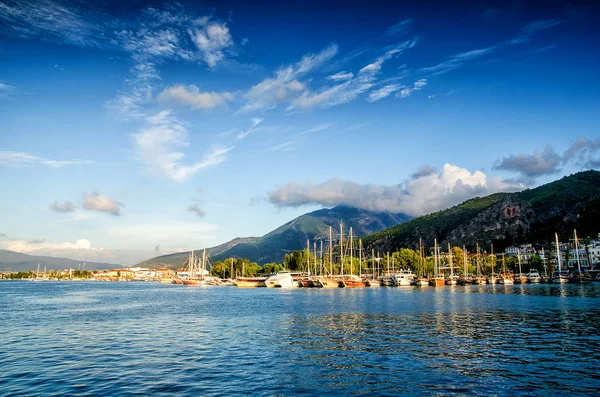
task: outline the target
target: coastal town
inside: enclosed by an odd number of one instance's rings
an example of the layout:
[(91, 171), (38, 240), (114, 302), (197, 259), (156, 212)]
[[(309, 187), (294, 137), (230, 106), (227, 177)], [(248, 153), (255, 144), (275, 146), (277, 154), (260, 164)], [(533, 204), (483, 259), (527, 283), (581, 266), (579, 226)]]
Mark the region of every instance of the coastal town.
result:
[[(350, 229), (350, 240), (344, 243), (342, 232), (336, 246), (331, 242), (324, 253), (322, 246), (320, 254), (315, 250), (311, 253), (311, 242), (307, 241), (307, 249), (302, 252), (302, 263), (287, 267), (285, 263), (272, 266), (251, 266), (234, 269), (234, 258), (227, 259), (216, 266), (211, 265), (205, 250), (199, 255), (192, 250), (180, 268), (175, 270), (163, 266), (154, 268), (136, 266), (99, 270), (85, 270), (85, 263), (81, 263), (77, 269), (33, 269), (27, 272), (0, 272), (0, 280), (25, 279), (33, 281), (73, 281), (158, 282), (162, 284), (248, 287), (319, 288), (394, 286), (428, 286), (482, 284), (503, 284), (552, 283), (600, 281), (600, 234), (594, 239), (586, 238), (580, 244), (575, 231), (573, 240), (559, 243), (558, 238), (552, 247), (541, 247), (530, 243), (508, 246), (501, 252), (493, 253), (493, 244), (487, 250), (477, 246), (475, 253), (464, 248), (449, 245), (445, 251), (436, 242), (432, 250), (420, 249), (418, 254), (408, 261), (399, 259), (402, 251), (413, 251), (404, 249), (394, 253), (381, 254), (373, 252), (369, 258), (364, 253), (359, 239), (359, 249), (355, 248)], [(229, 263), (231, 267), (227, 273), (218, 274)], [(433, 251), (432, 255), (425, 255), (425, 251)], [(582, 281), (580, 275), (585, 275), (586, 280)]]

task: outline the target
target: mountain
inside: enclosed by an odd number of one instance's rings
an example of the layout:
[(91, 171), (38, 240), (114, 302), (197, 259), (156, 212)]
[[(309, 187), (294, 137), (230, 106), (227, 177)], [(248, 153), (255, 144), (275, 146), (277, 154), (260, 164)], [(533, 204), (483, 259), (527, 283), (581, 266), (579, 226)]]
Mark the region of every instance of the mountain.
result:
[[(282, 262), (285, 254), (296, 250), (305, 248), (307, 239), (313, 241), (317, 239), (328, 240), (329, 226), (333, 227), (334, 231), (339, 230), (339, 222), (343, 220), (345, 231), (352, 227), (355, 236), (365, 236), (411, 219), (409, 215), (374, 212), (346, 206), (338, 206), (331, 209), (321, 209), (301, 216), (260, 237), (237, 238), (221, 245), (207, 249), (211, 263), (231, 257), (247, 258), (260, 264), (271, 262)], [(189, 252), (183, 252), (158, 257), (142, 262), (138, 266), (148, 266), (165, 265), (173, 267), (180, 267), (184, 262)]]
[(476, 242), (487, 248), (492, 242), (498, 253), (509, 245), (528, 242), (537, 243), (551, 242), (556, 231), (565, 242), (577, 227), (579, 236), (595, 236), (600, 230), (600, 172), (591, 170), (571, 175), (539, 187), (516, 193), (500, 193), (480, 198), (474, 198), (452, 208), (426, 215), (376, 233), (363, 239), (363, 243), (367, 248), (382, 252), (392, 251), (402, 247), (418, 248), (420, 237), (426, 247), (432, 246), (436, 237), (442, 248), (448, 244), (474, 247)]
[[(71, 268), (76, 269), (84, 262), (65, 258), (59, 258), (44, 256), (37, 256), (29, 255), (7, 250), (0, 250), (0, 271), (27, 271), (31, 270), (36, 271), (39, 263), (41, 271), (45, 267), (49, 270), (59, 270)], [(119, 268), (122, 266), (118, 265), (105, 263), (85, 262), (85, 270), (109, 269), (115, 267)]]

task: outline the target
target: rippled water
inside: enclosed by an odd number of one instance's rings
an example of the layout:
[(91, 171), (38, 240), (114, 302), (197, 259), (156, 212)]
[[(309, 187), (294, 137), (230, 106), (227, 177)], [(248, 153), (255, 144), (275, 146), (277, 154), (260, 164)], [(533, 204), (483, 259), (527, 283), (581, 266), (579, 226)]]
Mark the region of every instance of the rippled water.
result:
[(448, 395), (567, 395), (600, 393), (600, 284), (582, 285), (469, 286), (420, 289), (408, 288), (346, 289), (324, 290), (238, 289), (234, 287), (193, 288), (146, 283), (45, 282), (0, 282), (0, 395), (245, 395), (352, 395), (356, 394), (389, 395), (407, 394)]

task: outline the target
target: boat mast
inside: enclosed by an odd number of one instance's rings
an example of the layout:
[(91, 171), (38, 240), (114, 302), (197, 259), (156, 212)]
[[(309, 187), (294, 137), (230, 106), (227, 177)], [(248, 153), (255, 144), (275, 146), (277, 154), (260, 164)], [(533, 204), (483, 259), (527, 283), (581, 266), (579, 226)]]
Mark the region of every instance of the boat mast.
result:
[(467, 257), (466, 248), (463, 244), (463, 252), (464, 270), (464, 277), (466, 277), (468, 276), (467, 261)]
[[(574, 236), (575, 244), (576, 256), (577, 260), (578, 272), (581, 273), (581, 271), (580, 261), (579, 254), (578, 240), (575, 228), (574, 231)], [(581, 278), (581, 275), (580, 276)]]
[(330, 276), (333, 276), (333, 257), (332, 234), (332, 228), (330, 225), (329, 230), (329, 243), (330, 247), (329, 250), (330, 268)]
[(479, 277), (481, 276), (480, 261), (480, 251), (478, 243), (476, 243), (476, 258), (477, 272), (477, 276)]
[(362, 270), (362, 239), (359, 239), (359, 277), (361, 276)]
[(372, 268), (373, 276), (373, 280), (375, 280), (375, 260), (374, 249), (372, 249), (372, 262), (373, 270)]
[(320, 274), (322, 277), (323, 273), (323, 241), (324, 240), (320, 239)]
[(438, 266), (437, 247), (437, 239), (434, 239), (434, 275), (437, 279), (438, 273)]
[(421, 277), (424, 277), (423, 255), (423, 249), (422, 240), (420, 237), (419, 242), (419, 265), (420, 269)]
[(318, 273), (317, 256), (317, 249), (316, 240), (313, 244), (313, 249), (315, 260), (315, 275), (319, 274)]
[(202, 266), (202, 271), (201, 278), (204, 279), (206, 272), (206, 249), (205, 247), (203, 251)]
[(491, 256), (492, 272), (492, 278), (494, 275), (494, 268), (495, 258), (493, 250), (493, 244), (491, 244)]
[(352, 234), (353, 230), (351, 226), (349, 231), (350, 233), (350, 274), (353, 275), (353, 232)]
[(522, 273), (521, 261), (520, 254), (520, 250), (521, 249), (517, 248), (517, 252), (519, 268), (519, 275), (523, 274)]
[(343, 240), (343, 224), (344, 223), (340, 222), (340, 275), (343, 275), (343, 265), (344, 259)]
[(505, 258), (505, 254), (503, 253), (501, 255), (502, 257), (503, 271), (505, 277), (506, 275)]
[(559, 276), (562, 270), (561, 267), (561, 259), (559, 243), (558, 239), (558, 235), (556, 232), (555, 234), (556, 248), (556, 252), (558, 268)]
[(448, 244), (449, 255), (450, 269), (451, 273), (450, 276), (452, 277), (454, 276), (453, 271), (453, 265), (452, 250), (449, 242)]
[(310, 276), (310, 248), (309, 239), (307, 239), (307, 251), (306, 249), (307, 255), (307, 265), (306, 267), (307, 271), (307, 275)]

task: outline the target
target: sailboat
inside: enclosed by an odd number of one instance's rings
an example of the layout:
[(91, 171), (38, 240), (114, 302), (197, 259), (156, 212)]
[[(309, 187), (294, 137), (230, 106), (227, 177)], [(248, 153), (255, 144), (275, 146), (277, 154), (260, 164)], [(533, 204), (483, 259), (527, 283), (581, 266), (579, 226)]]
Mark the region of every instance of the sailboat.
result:
[(574, 239), (576, 255), (577, 263), (577, 270), (571, 273), (569, 280), (570, 283), (580, 283), (578, 284), (591, 283), (592, 279), (590, 274), (586, 272), (581, 270), (581, 267), (579, 253), (579, 247), (576, 230), (574, 230)]
[(481, 274), (480, 253), (480, 251), (478, 243), (476, 245), (476, 257), (477, 275), (475, 279), (475, 284), (483, 285), (487, 284), (487, 278)]
[(524, 284), (528, 282), (528, 277), (522, 273), (520, 251), (518, 248), (517, 253), (517, 254), (519, 269), (519, 275), (514, 278), (514, 283), (517, 284)]
[(561, 260), (560, 247), (557, 233), (555, 233), (556, 252), (556, 256), (557, 260), (558, 270), (553, 272), (551, 279), (551, 283), (559, 283), (561, 284), (569, 282), (568, 271), (562, 271)]
[(394, 285), (392, 272), (390, 270), (390, 258), (391, 256), (389, 251), (387, 254), (387, 270), (386, 274), (382, 277), (381, 281), (381, 285), (384, 286), (392, 286)]
[(453, 267), (453, 261), (451, 245), (448, 242), (448, 254), (450, 269), (450, 274), (446, 280), (446, 285), (457, 285), (457, 279), (454, 274)]
[(418, 286), (423, 287), (429, 286), (429, 280), (425, 275), (425, 261), (423, 253), (423, 249), (422, 240), (420, 237), (419, 242), (419, 269), (420, 277), (416, 278), (414, 281), (414, 285)]
[(498, 282), (500, 284), (509, 285), (513, 285), (514, 283), (514, 279), (512, 275), (512, 274), (506, 272), (505, 256), (503, 252), (502, 256), (503, 272), (503, 273), (499, 275)]
[(339, 284), (340, 287), (345, 288), (361, 288), (366, 286), (364, 281), (360, 277), (353, 274), (353, 239), (352, 227), (350, 227), (350, 274), (346, 276), (342, 277), (342, 279)]
[(489, 280), (490, 284), (497, 284), (498, 282), (498, 280), (494, 272), (494, 266), (496, 258), (495, 258), (493, 250), (493, 244), (491, 244), (491, 252), (490, 256), (491, 262), (491, 276), (490, 274)]
[(322, 276), (317, 279), (320, 287), (325, 288), (339, 288), (339, 282), (334, 278), (333, 271), (333, 246), (332, 233), (332, 229), (333, 228), (329, 227), (329, 250), (328, 248), (329, 256), (329, 274), (326, 276)]
[(429, 281), (430, 285), (438, 287), (439, 286), (444, 286), (445, 284), (445, 279), (443, 275), (439, 272), (439, 268), (438, 251), (437, 239), (434, 239), (434, 278)]
[(380, 282), (376, 277), (376, 273), (375, 266), (376, 260), (375, 256), (374, 249), (372, 249), (371, 261), (373, 266), (372, 271), (372, 277), (369, 279), (365, 280), (365, 284), (369, 287), (379, 287), (381, 286)]

